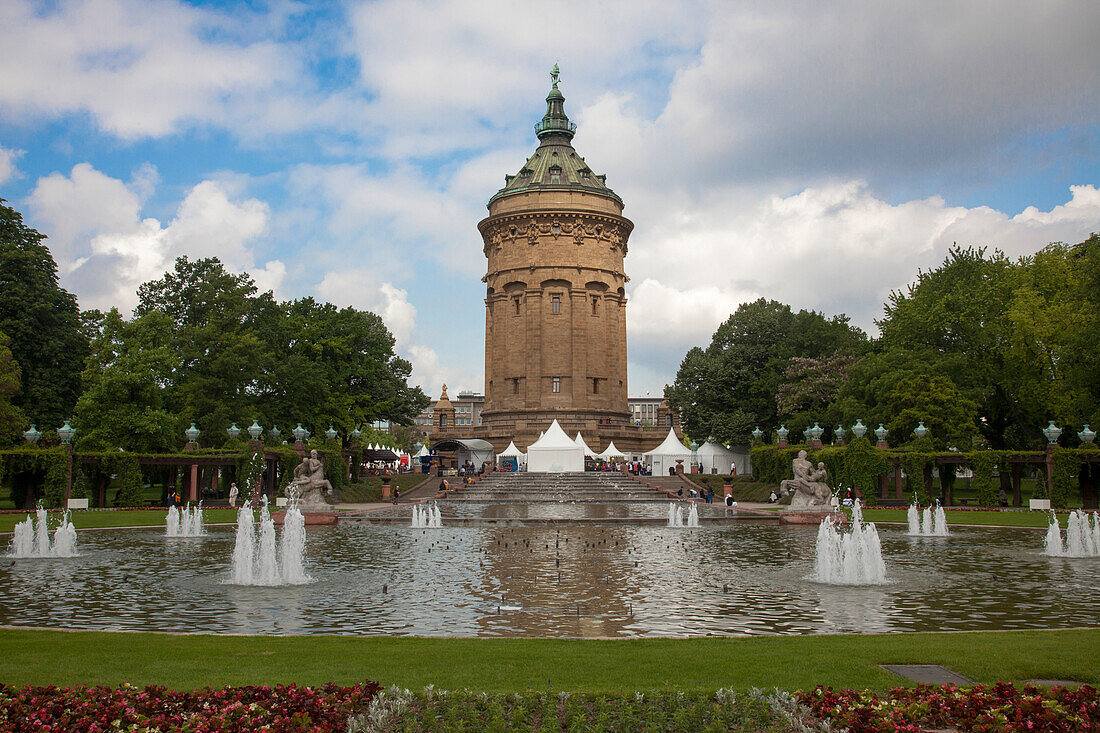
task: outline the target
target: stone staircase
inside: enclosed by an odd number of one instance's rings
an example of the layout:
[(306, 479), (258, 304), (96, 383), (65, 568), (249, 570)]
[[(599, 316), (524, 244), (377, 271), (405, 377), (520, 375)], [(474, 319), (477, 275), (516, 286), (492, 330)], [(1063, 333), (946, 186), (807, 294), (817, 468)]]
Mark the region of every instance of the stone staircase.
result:
[(626, 475), (612, 472), (558, 473), (517, 473), (496, 472), (487, 474), (474, 485), (457, 488), (447, 493), (446, 501), (492, 503), (571, 502), (586, 503), (647, 502), (667, 500), (667, 493), (647, 486)]

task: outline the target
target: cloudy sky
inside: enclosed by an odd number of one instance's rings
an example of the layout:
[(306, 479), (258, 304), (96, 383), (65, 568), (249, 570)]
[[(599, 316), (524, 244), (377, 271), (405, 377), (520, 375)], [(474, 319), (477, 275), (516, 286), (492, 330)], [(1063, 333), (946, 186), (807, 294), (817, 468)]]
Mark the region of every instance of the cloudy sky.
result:
[(177, 255), (216, 256), (284, 299), (310, 295), (382, 314), (427, 393), (482, 387), (485, 262), (475, 224), (486, 215), (485, 203), (537, 144), (531, 127), (544, 113), (549, 66), (560, 63), (567, 112), (579, 127), (574, 146), (624, 199), (635, 226), (627, 259), (630, 392), (639, 395), (671, 381), (686, 349), (703, 343), (739, 303), (762, 296), (831, 314), (843, 312), (871, 333), (887, 294), (940, 262), (953, 242), (999, 248), (1013, 256), (1029, 254), (1052, 241), (1078, 242), (1100, 228), (1100, 4), (1080, 2), (649, 2), (429, 2), (422, 0), (227, 3), (171, 0), (0, 1), (0, 194), (48, 238), (66, 286), (85, 308), (133, 307), (137, 284), (163, 274)]

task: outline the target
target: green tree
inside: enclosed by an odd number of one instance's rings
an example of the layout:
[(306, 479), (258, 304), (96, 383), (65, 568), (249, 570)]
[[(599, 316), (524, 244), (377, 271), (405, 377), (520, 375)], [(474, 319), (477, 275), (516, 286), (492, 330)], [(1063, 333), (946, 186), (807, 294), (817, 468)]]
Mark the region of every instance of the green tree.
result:
[(103, 318), (83, 375), (84, 390), (76, 406), (78, 446), (84, 450), (114, 450), (119, 448), (141, 452), (161, 452), (177, 448), (178, 418), (166, 408), (178, 358), (172, 347), (173, 336), (171, 320), (163, 313), (154, 310), (127, 323), (115, 308)]
[(277, 308), (270, 293), (259, 295), (250, 275), (229, 273), (216, 257), (192, 261), (180, 256), (173, 269), (160, 279), (143, 284), (138, 290), (139, 302), (134, 314), (138, 319), (157, 311), (168, 318), (172, 335), (170, 346), (176, 360), (166, 408), (177, 417), (177, 440), (182, 442), (182, 430), (192, 421), (203, 431), (202, 443), (210, 445), (224, 441), (224, 428), (256, 411), (257, 386), (268, 362), (264, 344), (256, 333), (259, 321), (272, 315), (266, 312)]
[(923, 420), (932, 446), (940, 450), (951, 448), (968, 451), (978, 431), (979, 407), (962, 392), (948, 377), (937, 373), (929, 363), (901, 350), (869, 355), (853, 366), (835, 407), (837, 414), (833, 419), (848, 426), (860, 418), (871, 428), (881, 423), (890, 431), (888, 442), (896, 447), (914, 440), (912, 432)]
[[(968, 404), (975, 405), (973, 428), (995, 449), (1042, 445), (1041, 429), (1049, 418), (1076, 425), (1098, 416), (1097, 362), (1100, 352), (1094, 335), (1100, 322), (1096, 276), (1089, 267), (1100, 263), (1100, 240), (1095, 236), (1074, 247), (1056, 244), (1014, 263), (999, 252), (987, 256), (985, 249), (954, 247), (938, 269), (921, 273), (905, 293), (892, 292), (881, 327), (881, 350), (897, 366), (941, 380), (926, 383), (956, 389)], [(862, 392), (864, 405), (870, 407), (882, 399), (869, 393), (866, 385), (855, 385), (849, 393)], [(876, 370), (870, 369), (852, 377), (870, 377)]]
[(350, 308), (338, 309), (329, 304), (307, 298), (284, 304), (285, 317), (274, 331), (269, 332), (272, 366), (261, 381), (267, 418), (275, 422), (301, 421), (319, 431), (331, 423), (344, 438), (354, 428), (378, 420), (387, 420), (400, 425), (410, 425), (429, 401), (419, 388), (407, 386), (412, 364), (394, 354), (394, 339), (378, 315)]
[(747, 444), (755, 424), (768, 431), (778, 427), (779, 419), (776, 399), (792, 357), (820, 359), (824, 357), (858, 355), (868, 349), (865, 333), (850, 325), (845, 315), (828, 318), (818, 312), (802, 310), (794, 313), (789, 306), (773, 301), (760, 299), (741, 306), (717, 329), (707, 349), (694, 348), (688, 352), (667, 395), (671, 406), (680, 411), (685, 430), (691, 438), (702, 441), (709, 436), (721, 441)]
[(23, 425), (27, 422), (21, 410), (13, 404), (13, 398), (20, 392), (20, 369), (9, 348), (10, 340), (4, 333), (0, 331), (0, 447), (7, 447), (20, 440)]
[(853, 355), (839, 352), (818, 358), (794, 357), (790, 359), (776, 398), (778, 415), (786, 420), (790, 429), (801, 430), (817, 422), (827, 430), (831, 430), (830, 426), (838, 417), (836, 406), (838, 396), (852, 366), (858, 359)]
[(21, 215), (0, 200), (0, 330), (8, 335), (12, 355), (21, 368), (21, 390), (12, 403), (21, 409), (27, 421), (36, 423), (40, 429), (55, 428), (71, 416), (80, 390), (80, 373), (89, 347), (81, 326), (81, 317), (76, 298), (59, 286), (56, 262), (43, 242), (45, 236), (24, 224)]

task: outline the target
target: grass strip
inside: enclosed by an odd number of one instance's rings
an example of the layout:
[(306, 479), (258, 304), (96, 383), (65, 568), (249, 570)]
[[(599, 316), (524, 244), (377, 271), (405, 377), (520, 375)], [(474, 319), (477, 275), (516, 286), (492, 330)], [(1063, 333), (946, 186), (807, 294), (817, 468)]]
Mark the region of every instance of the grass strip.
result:
[[(71, 519), (77, 530), (90, 528), (165, 526), (167, 509), (153, 509), (151, 510), (122, 510), (116, 511), (76, 510), (72, 512)], [(227, 508), (216, 509), (209, 508), (202, 510), (205, 524), (236, 523), (236, 510)], [(26, 519), (27, 514), (0, 514), (0, 532), (8, 533), (12, 532), (15, 524)], [(59, 520), (60, 512), (50, 511), (50, 531), (54, 529)]]
[(1096, 684), (1100, 679), (1100, 655), (1081, 652), (1100, 648), (1100, 629), (775, 637), (610, 640), (557, 639), (482, 639), (322, 636), (284, 637), (93, 632), (0, 628), (0, 681), (12, 684), (155, 684), (183, 690), (212, 685), (353, 683), (367, 679), (417, 690), (431, 684), (441, 688), (504, 692), (547, 689), (597, 693), (642, 689), (714, 690), (720, 687), (810, 689), (817, 685), (882, 690), (908, 682), (880, 668), (879, 664), (940, 664), (976, 682), (1066, 679)]
[[(1015, 527), (1037, 527), (1046, 528), (1049, 524), (1049, 513), (1037, 511), (1012, 511), (946, 510), (945, 515), (948, 525), (969, 525)], [(907, 523), (907, 509), (890, 509), (864, 508), (863, 513), (864, 521), (879, 522)], [(1061, 517), (1061, 524), (1065, 527), (1065, 518)]]

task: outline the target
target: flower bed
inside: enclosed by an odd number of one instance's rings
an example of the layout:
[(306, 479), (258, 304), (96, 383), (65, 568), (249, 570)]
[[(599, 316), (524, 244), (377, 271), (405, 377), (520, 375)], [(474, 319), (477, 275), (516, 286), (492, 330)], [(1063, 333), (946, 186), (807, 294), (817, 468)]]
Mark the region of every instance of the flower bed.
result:
[(722, 688), (714, 693), (657, 691), (598, 694), (559, 692), (528, 692), (517, 694), (494, 694), (468, 691), (450, 692), (429, 687), (418, 693), (391, 686), (376, 697), (367, 713), (350, 718), (347, 733), (445, 733), (474, 730), (485, 733), (615, 732), (622, 731), (746, 733), (765, 730), (777, 733), (811, 732), (824, 729), (792, 695), (781, 691), (764, 692), (759, 690), (741, 693)]
[(231, 687), (182, 692), (154, 686), (140, 688), (126, 684), (116, 688), (92, 686), (14, 688), (0, 683), (0, 732), (56, 731), (94, 733), (109, 731), (215, 733), (243, 733), (256, 731), (310, 733), (326, 733), (346, 730), (348, 717), (366, 710), (380, 688), (378, 683), (368, 681), (348, 688), (330, 684), (314, 688), (291, 685)]
[(797, 697), (818, 717), (828, 721), (835, 727), (846, 728), (852, 733), (919, 733), (930, 728), (944, 728), (967, 732), (1012, 733), (1021, 732), (1076, 733), (1100, 731), (1100, 701), (1095, 688), (1085, 685), (1075, 689), (1057, 687), (1042, 689), (1028, 685), (1020, 689), (1009, 683), (997, 683), (991, 686), (979, 685), (969, 688), (960, 688), (953, 685), (894, 688), (884, 695), (866, 691), (836, 690), (820, 686), (809, 693), (800, 692)]

